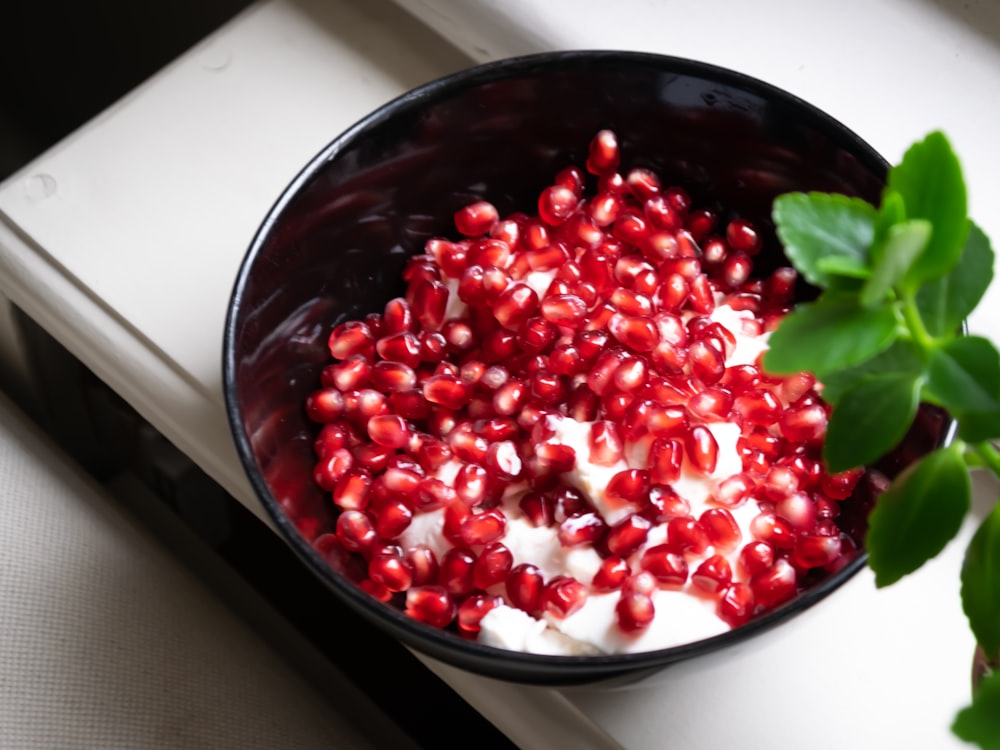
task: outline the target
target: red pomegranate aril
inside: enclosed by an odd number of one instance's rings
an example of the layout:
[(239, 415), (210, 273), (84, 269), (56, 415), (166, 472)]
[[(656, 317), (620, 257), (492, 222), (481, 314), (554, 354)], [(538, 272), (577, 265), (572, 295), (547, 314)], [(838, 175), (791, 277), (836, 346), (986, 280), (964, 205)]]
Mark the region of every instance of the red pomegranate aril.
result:
[(714, 554), (700, 563), (691, 576), (692, 584), (709, 593), (718, 593), (732, 582), (732, 571), (728, 560), (720, 554)]
[(531, 564), (524, 563), (514, 567), (508, 575), (505, 584), (505, 590), (508, 598), (513, 606), (531, 614), (539, 611), (541, 596), (544, 586), (544, 579), (538, 568)]
[(368, 436), (376, 443), (389, 448), (400, 449), (407, 445), (411, 433), (410, 428), (406, 420), (396, 415), (380, 415), (370, 418), (367, 425)]
[(718, 457), (718, 444), (715, 437), (709, 429), (703, 425), (695, 425), (687, 432), (684, 442), (685, 453), (694, 468), (703, 474), (708, 475), (712, 474), (716, 469)]
[(582, 170), (578, 167), (574, 165), (565, 167), (558, 172), (553, 180), (553, 184), (563, 186), (571, 190), (578, 197), (582, 196), (585, 183), (585, 176)]
[(546, 369), (540, 369), (533, 374), (530, 383), (530, 394), (538, 402), (555, 405), (565, 401), (567, 390), (562, 377)]
[(486, 201), (476, 201), (460, 209), (455, 213), (454, 218), (456, 229), (462, 234), (468, 237), (475, 237), (487, 234), (499, 218), (499, 214), (496, 208), (490, 203)]
[(798, 491), (799, 487), (799, 476), (787, 466), (773, 466), (766, 475), (762, 484), (763, 491), (770, 500), (778, 501)]
[(482, 594), (477, 594), (467, 598), (459, 605), (457, 613), (457, 625), (460, 631), (470, 635), (474, 635), (480, 632), (482, 619), (491, 611), (504, 603), (501, 596)]
[(521, 498), (518, 504), (520, 509), (531, 525), (535, 527), (548, 527), (553, 525), (555, 516), (555, 501), (551, 496), (535, 491), (530, 491)]
[(406, 592), (405, 613), (413, 619), (438, 628), (446, 628), (456, 616), (457, 606), (444, 587), (433, 585), (413, 586)]
[(815, 376), (810, 373), (802, 372), (785, 377), (782, 381), (779, 390), (779, 394), (786, 404), (793, 404), (813, 389), (816, 384)]
[(717, 266), (723, 262), (728, 257), (729, 251), (728, 245), (719, 237), (712, 236), (707, 238), (702, 244), (703, 254), (702, 256), (705, 263), (711, 266)]
[(615, 609), (618, 627), (625, 633), (634, 633), (646, 629), (652, 622), (655, 617), (655, 607), (650, 594), (636, 591), (622, 591)]
[(755, 602), (752, 590), (748, 584), (741, 582), (728, 584), (720, 593), (717, 609), (717, 615), (731, 627), (735, 628), (748, 622), (754, 613), (755, 609)]
[(373, 598), (381, 602), (386, 603), (390, 602), (393, 596), (393, 592), (385, 587), (369, 578), (365, 578), (358, 582), (358, 587)]
[[(638, 401), (632, 394), (617, 390), (611, 390), (601, 399), (599, 412), (606, 419), (615, 422), (622, 422), (630, 412), (633, 403)], [(643, 406), (649, 402), (640, 402), (640, 406)]]
[(560, 544), (565, 547), (572, 547), (594, 542), (603, 537), (607, 530), (607, 526), (601, 517), (592, 511), (568, 517), (559, 525), (558, 536)]
[(698, 520), (714, 550), (728, 553), (735, 550), (738, 546), (742, 539), (742, 533), (731, 512), (724, 508), (709, 508), (702, 513)]
[(688, 501), (682, 497), (669, 485), (655, 484), (651, 486), (647, 500), (642, 504), (641, 513), (655, 524), (660, 524), (676, 517), (690, 515), (691, 510)]
[(472, 387), (458, 376), (446, 374), (440, 374), (430, 377), (423, 386), (423, 397), (432, 404), (438, 404), (452, 410), (459, 410), (468, 403), (472, 395)]
[(336, 524), (336, 535), (340, 542), (347, 550), (365, 555), (378, 540), (378, 535), (368, 515), (360, 510), (348, 509), (339, 514)]
[(606, 546), (611, 554), (623, 557), (627, 557), (637, 550), (645, 543), (652, 525), (648, 519), (638, 514), (633, 514), (611, 527), (605, 539)]
[(512, 481), (520, 477), (523, 471), (523, 464), (516, 446), (511, 440), (490, 443), (486, 451), (484, 466), (490, 475), (504, 481)]
[(687, 562), (683, 554), (677, 553), (666, 544), (661, 544), (649, 548), (642, 553), (639, 564), (641, 570), (652, 574), (660, 585), (681, 587), (687, 582), (689, 570)]
[(459, 547), (453, 547), (447, 551), (440, 561), (439, 568), (439, 583), (447, 592), (453, 596), (459, 597), (467, 595), (475, 589), (474, 572), (476, 557), (470, 550)]
[(828, 421), (827, 412), (823, 405), (817, 403), (800, 407), (793, 407), (785, 410), (781, 416), (779, 424), (781, 433), (790, 442), (812, 444), (819, 443), (825, 437)]
[(639, 201), (644, 201), (653, 196), (659, 194), (661, 188), (661, 184), (659, 178), (653, 171), (643, 168), (634, 168), (628, 172), (625, 177), (625, 181), (631, 194)]
[(338, 507), (348, 510), (362, 510), (367, 506), (368, 498), (373, 481), (371, 473), (363, 468), (352, 468), (343, 475), (337, 482), (332, 495), (333, 501)]
[[(492, 266), (505, 269), (512, 257), (511, 242), (499, 237), (494, 236), (489, 239), (478, 240), (473, 245), (468, 256), (469, 265), (478, 265), (483, 267)], [(517, 231), (517, 225), (510, 222), (499, 222), (491, 231), (491, 235), (495, 235), (499, 232), (498, 228), (505, 224), (512, 225), (515, 236)]]
[(605, 497), (612, 505), (619, 504), (638, 504), (648, 492), (650, 479), (649, 472), (645, 470), (635, 469), (626, 469), (615, 474), (609, 481), (605, 489)]
[(371, 349), (374, 343), (374, 338), (368, 325), (360, 321), (349, 321), (335, 327), (328, 338), (328, 349), (333, 359), (342, 360), (352, 355), (362, 355)]
[(767, 542), (756, 540), (744, 545), (738, 556), (738, 568), (744, 577), (750, 577), (761, 571), (768, 569), (773, 565), (776, 555), (774, 547)]
[(835, 562), (841, 556), (841, 538), (837, 535), (803, 534), (796, 537), (793, 548), (792, 562), (802, 568), (808, 568), (823, 567)]
[(688, 517), (677, 517), (667, 522), (667, 538), (666, 545), (673, 551), (679, 553), (687, 553), (697, 555), (703, 554), (711, 542), (705, 529), (698, 520)]
[(384, 446), (374, 442), (360, 444), (351, 449), (356, 466), (365, 469), (374, 474), (385, 471), (390, 461), (396, 454), (396, 448)]
[(431, 583), (436, 583), (439, 571), (436, 556), (431, 548), (423, 544), (418, 544), (406, 550), (404, 556), (412, 572), (413, 578), (412, 586), (421, 586)]
[(627, 189), (624, 177), (618, 171), (612, 171), (599, 175), (597, 185), (598, 192), (611, 192), (620, 195), (624, 194)]
[(368, 570), (370, 578), (375, 582), (394, 592), (401, 592), (407, 590), (412, 585), (412, 572), (403, 557), (397, 554), (377, 554), (369, 562)]
[(806, 492), (794, 492), (783, 497), (775, 503), (774, 512), (788, 523), (794, 531), (799, 532), (809, 531), (815, 526), (818, 516), (815, 502)]
[(535, 447), (535, 454), (541, 467), (551, 473), (564, 473), (572, 470), (576, 463), (576, 455), (574, 449), (568, 445), (556, 443), (544, 443)]
[(415, 331), (415, 318), (406, 299), (401, 297), (392, 299), (386, 303), (383, 313), (383, 326), (382, 337), (386, 338), (401, 333)]
[(793, 598), (797, 591), (797, 579), (794, 567), (786, 559), (778, 558), (771, 567), (753, 575), (749, 582), (755, 600), (758, 605), (766, 609), (771, 609)]
[(588, 438), (589, 452), (589, 461), (600, 466), (612, 466), (622, 459), (624, 452), (624, 444), (616, 424), (605, 420), (596, 421), (591, 425)]
[[(625, 208), (611, 226), (611, 235), (626, 245), (638, 247), (642, 246), (651, 231), (650, 224), (643, 214), (633, 209)], [(628, 263), (635, 262), (629, 258)], [(622, 281), (620, 275), (618, 281)]]
[(855, 468), (831, 475), (825, 473), (821, 480), (821, 487), (824, 494), (832, 500), (845, 500), (852, 496), (857, 485), (864, 473), (864, 468)]
[(337, 388), (329, 387), (314, 391), (306, 398), (306, 414), (313, 421), (319, 423), (331, 423), (338, 419), (344, 414), (345, 408), (343, 394)]
[(362, 355), (354, 354), (329, 368), (331, 379), (336, 388), (343, 392), (354, 390), (362, 387), (367, 383), (371, 370), (371, 365), (368, 359)]
[(674, 438), (655, 438), (650, 443), (648, 455), (648, 461), (650, 482), (657, 485), (670, 485), (679, 480), (682, 472), (684, 449), (681, 441)]
[(579, 296), (572, 294), (558, 294), (545, 297), (540, 303), (540, 313), (545, 320), (557, 325), (572, 327), (577, 327), (587, 314), (587, 305)]
[(411, 308), (423, 328), (430, 330), (438, 330), (444, 321), (449, 294), (449, 290), (442, 282), (423, 280), (415, 287), (409, 300)]
[(501, 509), (494, 508), (469, 515), (462, 524), (458, 534), (464, 543), (470, 546), (485, 545), (498, 540), (503, 536), (506, 528), (506, 518)]
[(715, 227), (716, 217), (712, 211), (705, 209), (700, 209), (691, 212), (688, 216), (687, 223), (687, 228), (695, 240), (700, 243), (705, 240)]
[(746, 253), (737, 251), (729, 254), (724, 261), (722, 265), (722, 278), (726, 285), (731, 289), (737, 289), (743, 286), (747, 282), (750, 277), (752, 266), (752, 262)]
[(322, 458), (341, 448), (350, 447), (359, 443), (361, 439), (350, 425), (343, 421), (337, 421), (324, 425), (313, 443), (314, 451), (318, 457)]
[(753, 225), (743, 219), (734, 219), (726, 226), (726, 238), (730, 246), (735, 250), (751, 255), (756, 255), (761, 251), (763, 244), (763, 238)]
[(688, 352), (688, 360), (693, 375), (706, 385), (716, 384), (722, 377), (725, 372), (725, 363), (724, 356), (720, 351), (703, 340), (696, 340), (691, 345)]
[(621, 157), (620, 150), (616, 134), (610, 130), (605, 129), (598, 132), (590, 142), (588, 156), (586, 163), (587, 171), (595, 175), (604, 175), (617, 169)]
[(763, 512), (754, 518), (750, 524), (751, 535), (757, 540), (766, 542), (777, 549), (791, 549), (794, 539), (794, 533), (789, 523), (772, 512)]
[(580, 200), (576, 193), (566, 186), (557, 184), (546, 188), (539, 197), (538, 204), (539, 217), (549, 226), (556, 227), (566, 222), (578, 209)]
[(555, 617), (563, 619), (578, 611), (585, 604), (587, 597), (587, 588), (585, 584), (569, 576), (556, 576), (546, 584), (540, 596), (539, 605), (543, 612)]
[(653, 349), (659, 341), (659, 334), (656, 326), (651, 318), (640, 316), (630, 316), (615, 312), (608, 322), (608, 329), (615, 338), (622, 344), (638, 352), (647, 352)]
[(734, 399), (732, 393), (722, 387), (710, 387), (694, 395), (688, 403), (687, 407), (692, 415), (706, 422), (728, 421)]
[(322, 456), (319, 462), (315, 465), (313, 475), (316, 482), (322, 489), (332, 493), (338, 481), (354, 466), (354, 457), (350, 450), (343, 448), (330, 451)]
[(431, 331), (422, 331), (418, 334), (418, 338), (420, 345), (420, 361), (427, 363), (436, 364), (440, 362), (444, 356), (446, 345), (444, 338), (439, 332)]
[(473, 570), (473, 580), (476, 588), (485, 590), (494, 585), (505, 581), (513, 565), (513, 555), (507, 547), (499, 542), (494, 542), (485, 546), (476, 561)]
[(698, 273), (690, 282), (689, 302), (691, 309), (697, 313), (704, 314), (709, 314), (715, 309), (715, 300), (713, 291), (706, 276)]
[(733, 409), (750, 425), (758, 427), (767, 427), (777, 422), (782, 415), (782, 408), (780, 403), (771, 391), (761, 389), (754, 389), (737, 396), (734, 401)]
[(502, 292), (493, 304), (493, 314), (496, 320), (505, 328), (515, 331), (521, 327), (538, 309), (538, 295), (531, 287), (522, 283), (513, 283)]
[(482, 466), (472, 463), (465, 463), (458, 469), (453, 484), (456, 495), (463, 503), (470, 507), (474, 507), (482, 503), (488, 497), (489, 477), (487, 470)]
[(631, 573), (628, 563), (625, 559), (616, 555), (610, 555), (603, 560), (591, 583), (591, 587), (597, 592), (609, 592), (620, 588)]
[(682, 227), (682, 218), (666, 196), (659, 195), (648, 198), (644, 203), (643, 208), (644, 214), (652, 225), (659, 229), (675, 232)]
[(415, 493), (411, 496), (414, 505), (417, 510), (424, 512), (451, 505), (457, 498), (457, 493), (453, 488), (439, 478), (429, 477), (421, 480)]
[(755, 490), (757, 485), (752, 476), (745, 472), (741, 472), (728, 477), (719, 483), (713, 495), (716, 502), (729, 508), (735, 508), (744, 504)]
[(384, 539), (395, 539), (409, 527), (413, 517), (413, 511), (403, 500), (390, 498), (379, 506), (375, 514), (375, 528), (379, 536)]
[(603, 192), (596, 195), (587, 205), (587, 213), (593, 223), (598, 227), (606, 227), (613, 223), (619, 216), (625, 204), (620, 196), (610, 192)]

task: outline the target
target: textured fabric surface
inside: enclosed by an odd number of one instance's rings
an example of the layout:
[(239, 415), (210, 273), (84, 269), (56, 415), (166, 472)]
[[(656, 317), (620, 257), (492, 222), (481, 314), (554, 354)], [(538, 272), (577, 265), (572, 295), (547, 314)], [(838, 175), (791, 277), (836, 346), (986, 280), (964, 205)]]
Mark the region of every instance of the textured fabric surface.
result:
[(109, 498), (0, 397), (0, 747), (21, 750), (79, 748), (146, 750), (180, 749), (349, 748), (369, 745), (347, 722), (238, 617), (214, 599), (195, 576), (110, 503)]

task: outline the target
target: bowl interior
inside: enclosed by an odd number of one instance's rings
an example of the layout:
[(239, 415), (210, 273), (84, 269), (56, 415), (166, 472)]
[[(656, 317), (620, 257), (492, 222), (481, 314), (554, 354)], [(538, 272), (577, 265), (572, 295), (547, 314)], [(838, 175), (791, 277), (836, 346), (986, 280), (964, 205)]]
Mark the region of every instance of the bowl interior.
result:
[(401, 271), (408, 256), (420, 252), (430, 236), (454, 236), (450, 219), (456, 209), (476, 198), (487, 198), (504, 214), (517, 210), (533, 213), (538, 194), (564, 166), (583, 163), (590, 138), (601, 128), (612, 128), (620, 137), (624, 169), (644, 166), (690, 191), (695, 205), (743, 215), (765, 230), (768, 239), (759, 271), (782, 263), (769, 216), (773, 197), (790, 190), (836, 191), (877, 202), (886, 172), (886, 162), (865, 143), (829, 117), (789, 95), (745, 76), (696, 63), (654, 55), (589, 52), (542, 55), (485, 65), (423, 87), (382, 108), (331, 143), (295, 179), (266, 218), (247, 255), (236, 285), (226, 326), (225, 379), (227, 407), (241, 458), (260, 498), (306, 563), (355, 607), (413, 647), (461, 667), (503, 678), (548, 682), (588, 680), (661, 665), (746, 636), (810, 605), (859, 567), (855, 565), (779, 611), (734, 632), (692, 646), (645, 654), (610, 657), (546, 657), (497, 651), (418, 624), (372, 600), (340, 576), (309, 544), (333, 525), (332, 505), (312, 482), (313, 440), (319, 428), (305, 417), (303, 404), (328, 360), (326, 337), (334, 324), (379, 310), (402, 291)]

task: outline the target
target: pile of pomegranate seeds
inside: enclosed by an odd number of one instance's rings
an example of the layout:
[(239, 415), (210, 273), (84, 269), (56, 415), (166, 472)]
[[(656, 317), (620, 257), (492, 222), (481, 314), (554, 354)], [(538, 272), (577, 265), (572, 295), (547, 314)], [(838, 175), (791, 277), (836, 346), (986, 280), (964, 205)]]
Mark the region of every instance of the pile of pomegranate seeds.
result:
[[(842, 566), (857, 550), (835, 523), (841, 501), (851, 495), (862, 470), (828, 475), (819, 458), (829, 412), (809, 374), (772, 378), (758, 364), (767, 336), (791, 305), (795, 271), (781, 267), (765, 279), (752, 278), (753, 257), (763, 249), (761, 235), (750, 223), (694, 207), (682, 187), (662, 186), (656, 174), (641, 167), (622, 173), (616, 134), (603, 130), (592, 140), (585, 170), (568, 166), (539, 195), (536, 217), (518, 213), (502, 218), (491, 203), (478, 201), (456, 212), (454, 223), (463, 240), (433, 239), (405, 267), (406, 296), (388, 301), (382, 313), (337, 325), (329, 337), (330, 363), (306, 405), (309, 416), (323, 426), (316, 441), (315, 480), (338, 508), (336, 530), (315, 539), (314, 546), (376, 599), (397, 602), (414, 619), (475, 638), (494, 609), (515, 608), (557, 630), (600, 600), (626, 643), (677, 614), (663, 609), (679, 595), (696, 600), (726, 630), (794, 598), (808, 580)], [(532, 560), (543, 537), (552, 548)], [(597, 650), (621, 648), (601, 641)], [(651, 649), (674, 643), (653, 640)]]

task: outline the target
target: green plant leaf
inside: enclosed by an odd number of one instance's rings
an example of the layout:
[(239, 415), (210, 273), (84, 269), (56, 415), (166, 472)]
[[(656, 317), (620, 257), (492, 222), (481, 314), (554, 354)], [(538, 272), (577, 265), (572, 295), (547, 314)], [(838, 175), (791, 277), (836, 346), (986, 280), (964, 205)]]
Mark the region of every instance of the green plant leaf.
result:
[(908, 374), (868, 376), (844, 392), (831, 416), (822, 452), (830, 472), (839, 472), (875, 461), (899, 443), (905, 435), (915, 415), (918, 405), (922, 379), (920, 375)]
[(988, 655), (1000, 652), (1000, 504), (996, 504), (982, 522), (972, 538), (966, 551), (961, 572), (961, 594), (963, 607), (977, 641)]
[(905, 204), (901, 195), (887, 186), (883, 191), (881, 203), (876, 214), (873, 245), (870, 251), (870, 255), (874, 264), (880, 260), (881, 252), (890, 227), (906, 221)]
[(957, 714), (952, 726), (953, 733), (964, 741), (978, 745), (981, 750), (1000, 750), (1000, 671), (994, 671), (986, 676), (979, 685), (971, 705), (963, 709)]
[(861, 290), (859, 299), (863, 307), (874, 307), (882, 303), (891, 289), (902, 280), (913, 262), (925, 249), (932, 234), (932, 226), (928, 221), (921, 219), (913, 219), (893, 226), (889, 228), (878, 259), (874, 261), (874, 267), (868, 280)]
[(959, 415), (958, 433), (961, 438), (969, 442), (977, 442), (1000, 438), (1000, 409), (986, 412), (971, 412)]
[(831, 274), (820, 268), (819, 259), (830, 256), (845, 256), (866, 265), (869, 247), (874, 235), (875, 208), (863, 200), (834, 194), (818, 193), (788, 193), (775, 199), (772, 213), (778, 235), (791, 262), (808, 281), (819, 286), (827, 286), (832, 282)]
[(911, 375), (915, 377), (924, 373), (924, 362), (919, 348), (910, 340), (897, 339), (888, 349), (858, 365), (826, 374), (822, 380), (822, 397), (830, 404), (837, 405), (844, 392), (870, 375)]
[(896, 335), (896, 317), (892, 307), (886, 306), (874, 309), (863, 308), (858, 304), (856, 295), (841, 293), (826, 293), (816, 302), (799, 305), (783, 319), (769, 339), (769, 349), (764, 355), (764, 368), (773, 374), (789, 374), (807, 370), (819, 376), (863, 362), (889, 347)]
[(923, 285), (916, 293), (916, 302), (925, 326), (930, 334), (936, 336), (948, 335), (957, 330), (963, 321), (975, 308), (993, 279), (994, 267), (994, 253), (989, 239), (979, 227), (972, 224), (962, 253), (956, 265), (946, 276)]
[(816, 263), (817, 269), (830, 276), (841, 276), (856, 279), (868, 279), (871, 275), (871, 270), (861, 259), (844, 255), (828, 255), (818, 259)]
[(906, 275), (906, 281), (913, 289), (923, 282), (938, 278), (948, 272), (957, 262), (969, 230), (966, 189), (960, 164), (947, 139), (942, 132), (933, 132), (907, 150), (901, 162), (890, 170), (888, 177), (888, 187), (903, 198), (907, 219), (927, 219), (935, 228), (926, 249), (914, 262)]
[(927, 369), (929, 393), (946, 408), (960, 417), (966, 413), (988, 413), (1000, 411), (1000, 355), (989, 340), (976, 336), (956, 338), (931, 350)]
[(938, 554), (957, 533), (970, 506), (971, 496), (969, 475), (959, 444), (955, 444), (930, 453), (903, 471), (877, 501), (869, 517), (869, 527), (866, 545), (869, 551), (869, 563), (876, 576), (876, 585), (882, 587), (891, 584), (920, 567), (925, 562)]

